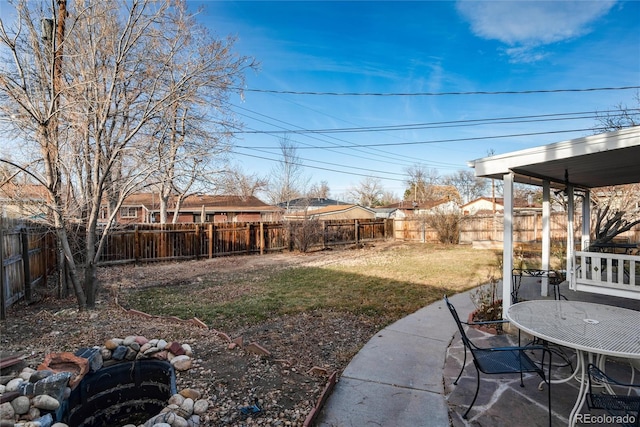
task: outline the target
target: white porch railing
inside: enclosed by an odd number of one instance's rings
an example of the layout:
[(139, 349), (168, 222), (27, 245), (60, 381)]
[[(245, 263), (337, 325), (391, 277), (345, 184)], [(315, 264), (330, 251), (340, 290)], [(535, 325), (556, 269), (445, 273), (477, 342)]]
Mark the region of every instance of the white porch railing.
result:
[(570, 278), (569, 285), (572, 290), (589, 292), (640, 300), (640, 256), (593, 252), (575, 251), (573, 259), (574, 273)]

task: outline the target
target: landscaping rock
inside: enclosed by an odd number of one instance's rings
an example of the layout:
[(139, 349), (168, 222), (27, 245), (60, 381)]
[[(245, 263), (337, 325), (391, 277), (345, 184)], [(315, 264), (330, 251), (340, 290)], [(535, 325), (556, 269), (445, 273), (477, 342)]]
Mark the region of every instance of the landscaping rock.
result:
[(180, 391), (179, 394), (185, 398), (190, 398), (194, 400), (196, 400), (200, 398), (200, 392), (196, 390), (188, 388), (187, 388)]
[(180, 343), (173, 341), (167, 348), (168, 351), (176, 356), (185, 355), (185, 352)]
[(20, 396), (11, 401), (12, 406), (16, 415), (20, 415), (27, 414), (29, 411), (31, 403), (29, 398), (25, 396)]
[(32, 395), (48, 395), (59, 401), (64, 399), (65, 391), (70, 382), (72, 375), (70, 372), (59, 372), (44, 378), (36, 383), (35, 383)]
[(172, 359), (170, 363), (172, 364), (177, 371), (185, 371), (191, 368), (192, 364), (192, 359), (185, 355), (181, 355), (183, 356), (177, 356)]
[(50, 396), (46, 395), (37, 395), (32, 400), (32, 404), (37, 408), (43, 410), (51, 411), (56, 410), (60, 406), (60, 402), (56, 399)]
[(9, 420), (13, 420), (15, 416), (15, 411), (11, 403), (12, 402), (5, 402), (0, 405), (0, 419)]
[(34, 372), (30, 376), (29, 380), (31, 383), (35, 383), (41, 380), (54, 374), (54, 372), (50, 370), (38, 370)]
[(65, 352), (60, 353), (50, 353), (46, 355), (44, 361), (38, 366), (38, 370), (50, 370), (56, 373), (66, 372), (72, 374), (69, 380), (69, 387), (74, 388), (82, 379), (89, 370), (89, 364), (88, 360), (74, 355), (73, 353)]
[(193, 413), (197, 415), (203, 415), (207, 411), (209, 407), (209, 402), (204, 399), (200, 399), (195, 401), (193, 409)]

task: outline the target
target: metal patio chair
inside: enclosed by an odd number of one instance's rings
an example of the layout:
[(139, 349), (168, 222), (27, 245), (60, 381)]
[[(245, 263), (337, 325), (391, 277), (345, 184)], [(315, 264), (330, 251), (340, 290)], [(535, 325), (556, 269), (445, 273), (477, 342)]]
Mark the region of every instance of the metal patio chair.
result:
[(630, 384), (621, 382), (609, 376), (593, 364), (588, 364), (588, 371), (589, 387), (587, 397), (587, 404), (590, 409), (599, 409), (606, 410), (611, 416), (619, 416), (625, 426), (640, 426), (640, 384)]
[[(551, 426), (551, 384), (544, 371), (545, 354), (549, 353), (549, 366), (551, 366), (551, 354), (545, 346), (530, 345), (526, 346), (513, 346), (482, 348), (475, 345), (467, 336), (463, 324), (468, 324), (461, 321), (455, 308), (445, 295), (444, 300), (458, 327), (465, 350), (462, 368), (453, 384), (457, 385), (466, 365), (467, 350), (471, 353), (477, 373), (476, 391), (473, 399), (463, 416), (464, 420), (475, 403), (480, 389), (480, 372), (488, 375), (497, 374), (520, 374), (520, 386), (524, 388), (523, 373), (537, 373), (548, 386), (548, 396), (549, 426)], [(542, 356), (541, 366), (537, 365), (525, 352), (532, 350), (542, 350)]]
[(567, 299), (567, 297), (560, 292), (560, 284), (566, 280), (566, 275), (564, 272), (557, 270), (552, 270), (530, 269), (514, 268), (512, 271), (512, 291), (511, 289), (512, 304), (522, 301), (519, 295), (519, 291), (521, 287), (523, 278), (537, 278), (540, 280), (545, 277), (547, 277), (549, 286), (550, 286), (555, 300)]

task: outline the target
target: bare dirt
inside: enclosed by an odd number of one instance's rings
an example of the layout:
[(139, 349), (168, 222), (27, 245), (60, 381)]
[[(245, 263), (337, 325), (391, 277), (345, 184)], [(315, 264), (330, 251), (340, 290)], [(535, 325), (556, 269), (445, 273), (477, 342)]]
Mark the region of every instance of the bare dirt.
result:
[[(203, 424), (210, 426), (235, 426), (254, 425), (277, 426), (301, 426), (319, 398), (331, 372), (341, 373), (355, 354), (381, 327), (381, 323), (347, 313), (322, 310), (281, 317), (275, 317), (259, 324), (238, 326), (231, 330), (217, 329), (217, 325), (197, 326), (190, 322), (172, 318), (148, 318), (130, 311), (126, 303), (126, 293), (133, 288), (166, 286), (203, 281), (208, 277), (224, 275), (225, 279), (258, 280), (263, 274), (298, 266), (314, 266), (347, 262), (385, 252), (393, 256), (389, 249), (402, 243), (388, 242), (343, 250), (323, 251), (307, 254), (288, 253), (220, 258), (209, 260), (103, 268), (99, 273), (102, 289), (96, 310), (78, 311), (73, 297), (62, 300), (53, 297), (52, 289), (39, 289), (37, 302), (30, 304), (18, 303), (8, 310), (7, 320), (0, 322), (2, 352), (27, 355), (26, 364), (35, 368), (49, 352), (71, 351), (102, 344), (108, 339), (135, 335), (190, 343), (194, 351), (194, 365), (190, 370), (178, 373), (178, 389), (192, 388), (201, 392), (211, 403)], [(221, 288), (216, 297), (222, 300), (250, 291), (231, 286)], [(240, 408), (257, 403), (263, 411), (254, 417), (243, 418)], [(258, 355), (248, 350), (247, 344), (255, 342), (269, 351), (269, 355)], [(231, 348), (228, 338), (244, 344), (235, 348)]]

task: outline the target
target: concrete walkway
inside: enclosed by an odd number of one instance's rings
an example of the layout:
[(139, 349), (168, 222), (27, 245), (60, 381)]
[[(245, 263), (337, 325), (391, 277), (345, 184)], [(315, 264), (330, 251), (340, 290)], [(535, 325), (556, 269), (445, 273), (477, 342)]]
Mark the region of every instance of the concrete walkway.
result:
[[(392, 324), (375, 335), (352, 360), (343, 373), (319, 415), (316, 426), (335, 427), (387, 426), (392, 427), (435, 426), (524, 426), (547, 425), (547, 392), (536, 389), (540, 378), (532, 374), (527, 377), (524, 388), (519, 387), (519, 378), (503, 376), (482, 376), (481, 394), (467, 421), (461, 417), (472, 398), (475, 388), (475, 369), (468, 365), (458, 385), (451, 385), (461, 367), (463, 351), (456, 325), (442, 298), (432, 304)], [(573, 384), (567, 384), (552, 388), (553, 425), (565, 425), (579, 388)], [(572, 300), (593, 300), (640, 310), (640, 302), (616, 299), (605, 301), (599, 296), (568, 291), (565, 286), (562, 292)], [(468, 291), (449, 298), (461, 316), (467, 316), (474, 308)], [(474, 331), (472, 340), (494, 339), (492, 335)], [(497, 340), (510, 340), (512, 346), (515, 336), (500, 336)], [(554, 376), (565, 375), (560, 368), (554, 368)]]
[[(448, 406), (444, 396), (443, 373), (447, 351), (457, 328), (443, 301), (440, 300), (392, 324), (375, 335), (350, 362), (321, 412), (317, 425), (327, 427), (396, 426), (450, 426)], [(474, 307), (467, 292), (449, 298), (460, 313), (469, 313)]]

